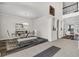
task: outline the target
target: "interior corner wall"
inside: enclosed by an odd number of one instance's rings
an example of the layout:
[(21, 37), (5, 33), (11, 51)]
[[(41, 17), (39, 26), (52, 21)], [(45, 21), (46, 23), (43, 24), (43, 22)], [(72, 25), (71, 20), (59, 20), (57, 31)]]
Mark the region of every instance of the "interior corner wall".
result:
[(0, 30), (2, 30), (0, 33), (2, 34), (1, 38), (3, 39), (7, 38), (6, 39), (9, 37), (7, 31), (8, 30), (10, 35), (13, 33), (15, 33), (15, 24), (18, 23), (25, 23), (25, 22), (29, 23), (29, 27), (31, 31), (32, 29), (32, 23), (30, 19), (22, 18), (24, 17), (15, 16), (7, 14), (0, 14), (1, 15), (0, 24)]
[(51, 32), (52, 34), (52, 20), (53, 16), (52, 18), (48, 16), (44, 16), (46, 17), (42, 17), (36, 20), (34, 20), (34, 29), (36, 29), (38, 33), (37, 34), (38, 37), (40, 37), (50, 40), (48, 41), (52, 41), (51, 36), (52, 36)]
[[(63, 3), (62, 2), (57, 2), (57, 3), (55, 3), (55, 19), (56, 21), (59, 20), (59, 31), (58, 31), (59, 32), (58, 35), (60, 39), (61, 37), (63, 37), (63, 30), (61, 30), (61, 28), (63, 29), (63, 18), (62, 18), (62, 15), (63, 15), (63, 9), (62, 8), (63, 8)], [(56, 22), (57, 23), (57, 22)], [(56, 24), (57, 25), (57, 24)]]
[[(57, 20), (59, 20), (59, 25), (58, 34), (58, 38), (64, 37), (63, 36), (63, 17), (62, 19), (63, 13), (63, 9), (62, 9), (63, 7), (63, 3), (61, 2), (56, 2), (48, 4), (51, 5), (55, 8), (55, 21), (56, 31), (53, 31), (53, 33), (56, 33), (52, 36), (54, 37), (52, 38), (57, 40)], [(61, 29), (62, 27), (62, 31)], [(62, 24), (61, 25), (61, 23), (62, 23)]]
[[(37, 9), (40, 9), (40, 11), (41, 13), (44, 13), (44, 16), (46, 16), (46, 17), (43, 18), (41, 17), (38, 19), (33, 20), (33, 22), (32, 22), (33, 24), (32, 25), (33, 25), (33, 29), (35, 29), (35, 28), (38, 29), (38, 31), (39, 33), (38, 33), (38, 36), (44, 37), (44, 38), (48, 38), (49, 35), (54, 38), (52, 40), (54, 39), (57, 40), (57, 31), (54, 31), (50, 33), (53, 33), (54, 35), (53, 36), (50, 34), (48, 35), (48, 31), (49, 29), (48, 29), (49, 27), (45, 27), (47, 25), (48, 26), (48, 19), (51, 17), (48, 17), (46, 15), (49, 15), (49, 5), (51, 5), (54, 6), (55, 9), (55, 19), (57, 21), (57, 19), (62, 20), (62, 2), (48, 2), (48, 3), (43, 3), (40, 5), (40, 3), (39, 3), (39, 7), (38, 7), (38, 4), (37, 5), (35, 5), (37, 7)], [(16, 22), (28, 22), (31, 23), (31, 21), (27, 19), (21, 18), (21, 17), (16, 17), (16, 16), (6, 16), (4, 15), (2, 16), (2, 22), (1, 22), (2, 23), (1, 26), (3, 29), (2, 30), (3, 33), (2, 34), (4, 33), (3, 37), (6, 37), (6, 34), (7, 34), (6, 31), (8, 29), (10, 31), (10, 33), (14, 32), (14, 29), (13, 29), (14, 28), (14, 25), (11, 24), (15, 24)], [(59, 30), (59, 37), (63, 36), (61, 34), (62, 32), (61, 30)], [(42, 35), (40, 34), (39, 30), (41, 30)], [(59, 25), (60, 28), (63, 26)], [(57, 26), (57, 22), (56, 22), (56, 25), (55, 26)], [(41, 28), (38, 27), (41, 25)], [(45, 28), (41, 30), (41, 28)], [(39, 23), (41, 24), (39, 25)], [(12, 29), (11, 31), (10, 29)], [(43, 27), (42, 24), (43, 24)], [(39, 8), (39, 7), (41, 7)], [(42, 19), (40, 20), (40, 19)], [(49, 22), (50, 23), (50, 21)], [(34, 23), (36, 23), (34, 24)], [(52, 30), (50, 29), (52, 31)], [(45, 23), (46, 22), (46, 23)], [(36, 27), (37, 26), (37, 27)], [(5, 29), (6, 29), (6, 30)], [(44, 33), (44, 34), (43, 34)], [(50, 40), (51, 41), (51, 40)]]
[[(57, 40), (57, 20), (59, 20), (60, 21), (59, 26), (59, 35), (58, 33), (60, 39), (62, 36), (62, 32), (64, 31), (60, 29), (62, 28), (61, 21), (63, 21), (62, 18), (62, 2), (56, 2), (52, 3), (48, 3), (43, 6), (41, 6), (42, 9), (43, 7), (45, 11), (40, 11), (43, 12), (44, 12), (49, 16), (49, 6), (52, 5), (55, 9), (55, 18), (54, 16), (55, 20), (55, 23), (56, 31), (50, 30), (49, 32), (50, 32), (52, 33), (48, 35), (48, 29), (50, 26), (49, 24), (49, 26), (47, 25), (49, 20), (49, 18), (53, 19), (50, 17), (47, 17), (45, 14), (44, 18), (42, 17), (38, 18), (40, 19), (36, 19), (32, 22), (34, 23), (33, 26), (36, 30), (37, 28), (37, 31), (44, 30), (40, 32), (42, 33), (38, 32), (38, 36), (45, 38), (48, 38), (48, 36), (51, 38), (53, 38), (48, 40), (51, 41)], [(45, 6), (45, 7), (44, 8), (44, 6)], [(51, 22), (50, 21), (50, 23), (51, 23)], [(52, 21), (52, 23), (53, 23), (53, 22)], [(52, 27), (53, 27), (53, 26), (52, 25)], [(43, 28), (43, 29), (42, 30), (42, 28)], [(52, 37), (50, 37), (50, 36), (51, 36)]]

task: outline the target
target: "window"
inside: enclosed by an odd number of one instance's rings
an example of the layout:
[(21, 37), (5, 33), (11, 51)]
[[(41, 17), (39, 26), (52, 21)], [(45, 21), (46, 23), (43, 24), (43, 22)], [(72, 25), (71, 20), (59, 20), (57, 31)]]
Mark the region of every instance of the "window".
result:
[(79, 11), (78, 10), (78, 2), (63, 2), (63, 14), (67, 14), (71, 13)]
[(49, 14), (55, 16), (55, 10), (50, 4), (49, 9)]

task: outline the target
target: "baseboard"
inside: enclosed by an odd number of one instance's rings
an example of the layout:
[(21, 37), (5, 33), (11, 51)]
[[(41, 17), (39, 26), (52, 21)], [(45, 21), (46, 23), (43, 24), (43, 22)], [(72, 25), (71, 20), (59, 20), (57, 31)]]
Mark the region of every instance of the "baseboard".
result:
[(41, 37), (36, 37), (39, 39), (43, 39), (48, 40), (48, 39)]

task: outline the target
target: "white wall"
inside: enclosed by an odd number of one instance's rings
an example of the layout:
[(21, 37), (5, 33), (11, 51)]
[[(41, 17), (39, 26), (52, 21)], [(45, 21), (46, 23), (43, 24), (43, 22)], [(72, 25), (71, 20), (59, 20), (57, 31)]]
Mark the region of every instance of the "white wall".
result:
[(30, 24), (29, 27), (31, 31), (32, 29), (32, 23), (31, 19), (37, 18), (38, 16), (34, 9), (33, 9), (27, 5), (22, 5), (18, 3), (14, 2), (16, 3), (7, 2), (3, 2), (5, 3), (0, 4), (0, 8), (1, 6), (0, 11), (0, 38), (7, 38), (8, 37), (7, 30), (9, 31), (10, 35), (15, 32), (15, 24), (18, 23), (23, 23), (28, 22)]
[(2, 36), (1, 31), (2, 33), (1, 28), (1, 19), (2, 17), (0, 15), (0, 40)]
[(51, 39), (52, 33), (52, 28), (53, 16), (44, 16), (46, 17), (42, 17), (36, 20), (34, 20), (34, 26), (33, 24), (34, 28), (35, 29), (36, 29), (38, 33), (37, 34), (38, 37), (40, 37), (50, 40), (48, 41), (52, 41), (52, 37)]
[[(14, 25), (11, 24), (15, 24), (16, 22), (28, 22), (33, 25), (33, 27), (31, 26), (31, 28), (35, 29), (36, 28), (38, 32), (41, 32), (42, 34), (38, 33), (38, 36), (44, 37), (44, 38), (48, 38), (49, 36), (53, 37), (53, 39), (51, 39), (51, 40), (49, 39), (50, 41), (57, 40), (57, 20), (59, 19), (60, 20), (62, 21), (62, 2), (49, 2), (48, 3), (46, 2), (46, 3), (45, 2), (44, 3), (25, 3), (25, 5), (28, 5), (29, 7), (35, 8), (35, 10), (38, 10), (39, 12), (38, 14), (40, 13), (41, 14), (41, 17), (39, 18), (34, 20), (34, 19), (30, 21), (30, 20), (27, 19), (27, 17), (26, 18), (24, 18), (25, 17), (25, 14), (21, 14), (24, 15), (24, 17), (12, 16), (12, 15), (8, 15), (6, 16), (5, 14), (2, 16), (2, 21), (1, 21), (2, 25), (1, 25), (3, 29), (3, 31), (2, 32), (4, 32), (3, 38), (4, 36), (6, 36), (7, 33), (6, 33), (6, 31), (8, 29), (10, 31), (10, 33), (14, 32), (14, 29), (13, 28), (14, 28)], [(50, 26), (51, 25), (51, 22), (54, 22), (52, 21), (52, 17), (49, 16), (49, 6), (52, 5), (55, 8), (55, 19), (56, 21), (55, 22), (56, 31), (52, 31), (52, 30), (49, 31), (54, 34), (52, 35), (50, 33), (48, 33), (49, 29), (51, 29), (52, 26)], [(59, 29), (59, 37), (61, 37), (62, 36), (62, 31)], [(63, 26), (59, 25), (60, 28)], [(50, 20), (51, 17), (51, 20)], [(39, 30), (38, 27), (39, 27)], [(7, 6), (5, 5), (5, 6)], [(46, 26), (46, 25), (48, 25)], [(7, 28), (5, 29), (5, 28)], [(33, 9), (34, 10), (34, 9)], [(26, 10), (27, 11), (27, 10)], [(20, 11), (21, 12), (21, 11)], [(39, 23), (39, 24), (38, 24)], [(44, 24), (45, 23), (45, 24)], [(50, 25), (49, 25), (50, 24)], [(38, 26), (37, 26), (38, 25)], [(52, 32), (51, 31), (52, 31)], [(3, 33), (2, 34), (3, 34)], [(48, 35), (49, 34), (49, 35)]]
[[(63, 21), (62, 14), (63, 16), (63, 11), (62, 6), (63, 8), (62, 2), (57, 2), (59, 3), (55, 3), (55, 15), (56, 13), (55, 17), (56, 21), (59, 20), (59, 35), (58, 33), (60, 39), (63, 35), (63, 30), (60, 29), (63, 28), (63, 25), (60, 24), (64, 22), (61, 21)], [(57, 27), (57, 24), (56, 25)], [(56, 33), (56, 32), (55, 31), (55, 33)]]
[[(63, 33), (63, 30), (61, 31), (61, 28), (62, 26), (61, 26), (61, 21), (62, 21), (62, 3), (58, 3), (58, 2), (55, 3), (55, 2), (54, 3), (46, 3), (45, 5), (42, 6), (40, 5), (41, 8), (44, 8), (45, 10), (44, 12), (46, 12), (44, 16), (40, 18), (35, 20), (35, 19), (33, 23), (34, 23), (34, 29), (36, 29), (37, 31), (39, 31), (38, 36), (43, 37), (43, 38), (47, 38), (49, 41), (54, 41), (54, 40), (57, 40), (57, 20), (60, 20), (60, 24), (59, 24), (59, 38), (61, 38), (63, 35), (62, 33)], [(50, 25), (53, 23), (53, 16), (51, 18), (49, 14), (49, 6), (52, 5), (55, 8), (55, 17), (54, 18), (55, 18), (55, 28), (56, 28), (56, 31), (54, 31), (52, 29), (53, 26)], [(51, 29), (50, 31), (47, 30)], [(51, 24), (49, 25), (49, 23)], [(50, 19), (52, 19), (50, 20)], [(51, 34), (51, 33), (53, 33)], [(50, 38), (52, 38), (50, 39)], [(45, 7), (44, 7), (45, 6)], [(42, 11), (43, 12), (43, 11)], [(52, 21), (51, 20), (52, 20)], [(52, 23), (51, 23), (52, 22)], [(49, 36), (49, 37), (48, 37)]]
[(27, 19), (20, 17), (9, 14), (1, 14), (0, 15), (3, 15), (0, 17), (3, 19), (0, 19), (1, 24), (0, 22), (1, 26), (2, 27), (0, 27), (2, 31), (1, 32), (2, 35), (1, 38), (8, 38), (8, 36), (7, 29), (9, 31), (10, 35), (13, 33), (15, 33), (15, 24), (18, 23), (25, 23), (25, 22), (29, 23), (29, 28), (32, 29), (32, 23), (30, 19)]

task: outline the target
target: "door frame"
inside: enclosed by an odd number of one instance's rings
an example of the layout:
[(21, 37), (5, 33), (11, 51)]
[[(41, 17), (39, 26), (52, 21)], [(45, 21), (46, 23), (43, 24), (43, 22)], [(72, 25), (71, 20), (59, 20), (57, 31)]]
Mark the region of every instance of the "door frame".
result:
[(59, 20), (57, 20), (57, 39), (59, 39)]

